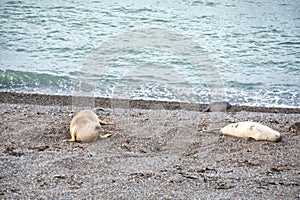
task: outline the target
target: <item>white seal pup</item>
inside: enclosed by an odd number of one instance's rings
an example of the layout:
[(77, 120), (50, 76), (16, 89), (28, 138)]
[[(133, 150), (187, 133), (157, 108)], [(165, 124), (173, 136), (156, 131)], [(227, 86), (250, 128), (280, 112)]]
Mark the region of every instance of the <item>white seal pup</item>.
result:
[(109, 125), (114, 124), (113, 122), (109, 122), (101, 121), (98, 117), (93, 111), (89, 110), (83, 110), (78, 113), (74, 117), (71, 122), (70, 127), (70, 133), (71, 139), (67, 140), (63, 140), (69, 142), (76, 142), (74, 141), (83, 142), (91, 142), (95, 141), (98, 137), (102, 138), (106, 138), (112, 135), (108, 134), (102, 135), (103, 131), (101, 125)]
[(244, 122), (234, 123), (228, 125), (224, 127), (220, 130), (222, 134), (227, 135), (244, 138), (247, 139), (252, 139), (260, 141), (269, 141), (276, 142), (281, 140), (281, 136), (279, 132), (272, 129), (264, 125), (262, 125), (258, 123), (247, 121)]

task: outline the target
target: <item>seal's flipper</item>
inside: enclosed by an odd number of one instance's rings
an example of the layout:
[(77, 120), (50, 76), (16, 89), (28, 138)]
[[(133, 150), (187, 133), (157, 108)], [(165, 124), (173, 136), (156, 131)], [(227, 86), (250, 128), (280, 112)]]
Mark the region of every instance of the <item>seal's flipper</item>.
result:
[(203, 110), (201, 111), (203, 112), (209, 112), (210, 110), (210, 105), (209, 105)]
[(71, 134), (71, 139), (65, 140), (62, 141), (64, 142), (76, 142), (76, 138), (74, 134)]
[(67, 140), (63, 140), (63, 142), (76, 142), (76, 140), (74, 139), (71, 139)]
[(113, 134), (107, 134), (103, 135), (100, 135), (100, 138), (107, 138), (111, 136)]
[(102, 125), (113, 125), (115, 123), (113, 122), (108, 122), (100, 120), (99, 119), (99, 123)]
[(248, 141), (255, 141), (255, 139), (251, 137), (245, 139)]
[(261, 140), (261, 136), (263, 135), (263, 129), (262, 131), (259, 127), (255, 126), (251, 126), (250, 129), (251, 130), (252, 130), (256, 133), (251, 137), (256, 140)]

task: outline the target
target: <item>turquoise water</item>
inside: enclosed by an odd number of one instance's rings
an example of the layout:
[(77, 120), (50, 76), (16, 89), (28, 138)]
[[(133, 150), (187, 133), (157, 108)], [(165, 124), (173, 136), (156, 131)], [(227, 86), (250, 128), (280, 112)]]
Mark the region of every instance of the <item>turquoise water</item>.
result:
[(235, 104), (246, 105), (300, 107), (300, 2), (295, 0), (275, 1), (268, 0), (252, 1), (217, 0), (145, 1), (74, 1), (11, 1), (1, 0), (0, 8), (0, 91), (9, 91), (33, 93), (72, 95), (89, 90), (89, 93), (81, 93), (95, 96), (144, 99), (175, 100), (206, 103), (215, 99), (223, 99)]

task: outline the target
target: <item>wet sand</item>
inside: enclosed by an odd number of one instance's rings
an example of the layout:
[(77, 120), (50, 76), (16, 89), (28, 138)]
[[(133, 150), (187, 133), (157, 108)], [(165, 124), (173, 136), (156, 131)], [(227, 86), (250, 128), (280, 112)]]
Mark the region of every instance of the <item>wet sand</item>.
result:
[[(295, 122), (300, 121), (300, 108), (264, 108), (240, 106), (233, 106), (227, 113), (205, 113), (199, 112), (207, 106), (195, 104), (181, 104), (177, 102), (161, 102), (134, 100), (125, 102), (126, 106), (111, 106), (111, 99), (95, 99), (95, 111), (101, 119), (115, 122), (115, 125), (103, 126), (106, 133), (111, 133), (112, 137), (105, 139), (100, 139), (92, 143), (67, 143), (62, 140), (69, 138), (69, 124), (76, 111), (72, 105), (72, 97), (8, 93), (0, 93), (0, 111), (1, 115), (0, 128), (1, 133), (0, 142), (0, 199), (124, 199), (263, 199), (300, 199), (300, 151), (299, 147), (300, 135), (288, 131), (288, 127)], [(284, 139), (279, 143), (249, 141), (242, 139), (220, 135), (216, 130), (229, 123), (247, 120), (258, 122), (279, 131)]]

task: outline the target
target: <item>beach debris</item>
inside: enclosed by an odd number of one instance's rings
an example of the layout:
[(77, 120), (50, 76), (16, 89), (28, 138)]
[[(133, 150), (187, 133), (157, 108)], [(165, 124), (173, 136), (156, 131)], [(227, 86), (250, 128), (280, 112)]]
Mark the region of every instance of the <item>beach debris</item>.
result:
[(292, 133), (300, 134), (300, 122), (297, 122), (293, 124), (289, 127), (289, 131), (294, 132)]
[(219, 101), (221, 102), (212, 102), (201, 112), (226, 112), (229, 108), (230, 110), (231, 106), (228, 102), (224, 101)]
[(53, 177), (59, 179), (66, 179), (69, 177), (67, 175), (63, 174), (56, 174), (58, 175), (54, 175)]
[(20, 150), (18, 150), (11, 144), (5, 147), (7, 148), (4, 150), (4, 153), (6, 153), (10, 155), (12, 155), (18, 157), (25, 155), (23, 154), (25, 153)]
[(215, 185), (215, 189), (219, 190), (221, 189), (225, 190), (234, 188), (235, 187), (234, 184), (228, 181), (217, 181)]
[(222, 134), (227, 135), (244, 138), (247, 139), (253, 139), (257, 141), (269, 141), (276, 142), (280, 141), (281, 137), (280, 133), (264, 125), (254, 122), (246, 121), (244, 122), (232, 123), (224, 127), (220, 130)]
[(81, 110), (72, 120), (70, 126), (70, 131), (71, 139), (67, 140), (63, 140), (69, 142), (76, 142), (74, 141), (83, 142), (92, 142), (99, 138), (107, 138), (111, 136), (111, 134), (107, 134), (103, 135), (102, 134), (104, 131), (101, 126), (102, 125), (111, 125), (115, 123), (111, 122), (107, 122), (100, 120), (96, 114), (93, 111), (89, 110)]
[(46, 146), (40, 146), (28, 147), (28, 149), (36, 150), (41, 151), (43, 151), (51, 147), (48, 145), (44, 145)]

